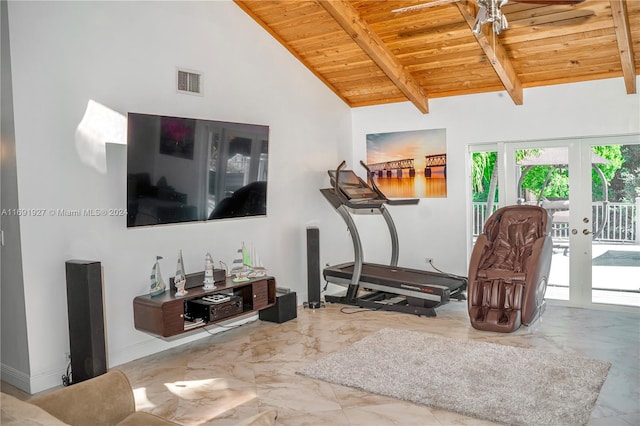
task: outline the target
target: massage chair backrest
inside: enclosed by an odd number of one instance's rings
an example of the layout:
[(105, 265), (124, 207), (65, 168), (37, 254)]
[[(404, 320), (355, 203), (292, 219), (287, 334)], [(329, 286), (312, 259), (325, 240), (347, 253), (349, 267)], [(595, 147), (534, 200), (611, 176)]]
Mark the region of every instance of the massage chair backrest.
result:
[(486, 222), (484, 228), (484, 234), (491, 243), (490, 249), (485, 252), (479, 263), (481, 269), (492, 269), (507, 270), (515, 272), (526, 272), (526, 260), (531, 254), (533, 246), (536, 240), (549, 235), (551, 228), (551, 223), (548, 212), (543, 207), (526, 205), (516, 205), (500, 208)]

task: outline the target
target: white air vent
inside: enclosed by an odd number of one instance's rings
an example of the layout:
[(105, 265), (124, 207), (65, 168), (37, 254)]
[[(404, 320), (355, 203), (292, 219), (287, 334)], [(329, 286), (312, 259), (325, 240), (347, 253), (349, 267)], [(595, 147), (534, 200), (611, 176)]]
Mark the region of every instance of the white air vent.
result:
[(177, 69), (177, 92), (182, 93), (202, 95), (202, 73), (195, 71), (188, 70), (182, 69)]

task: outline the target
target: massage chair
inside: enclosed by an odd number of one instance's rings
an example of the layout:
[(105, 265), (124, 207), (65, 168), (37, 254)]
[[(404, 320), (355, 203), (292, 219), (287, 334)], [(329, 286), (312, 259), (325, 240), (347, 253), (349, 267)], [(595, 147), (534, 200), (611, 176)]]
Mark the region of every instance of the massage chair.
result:
[(544, 298), (550, 269), (552, 252), (551, 227), (551, 220), (547, 211), (542, 207), (526, 205), (515, 205), (501, 208), (492, 214), (485, 224), (483, 232), (478, 238), (473, 249), (469, 267), (467, 297), (471, 325), (476, 329), (499, 332), (513, 332), (523, 324), (528, 325), (537, 319), (544, 311), (545, 303)]

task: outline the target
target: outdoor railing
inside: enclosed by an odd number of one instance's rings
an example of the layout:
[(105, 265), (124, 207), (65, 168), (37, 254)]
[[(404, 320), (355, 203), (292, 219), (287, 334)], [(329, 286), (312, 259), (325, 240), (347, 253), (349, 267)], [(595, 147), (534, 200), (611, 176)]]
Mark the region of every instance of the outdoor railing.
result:
[[(640, 234), (639, 230), (640, 218), (640, 197), (635, 199), (635, 203), (608, 203), (608, 220), (602, 231), (595, 239), (595, 241), (604, 242), (615, 242), (640, 244)], [(486, 203), (480, 202), (473, 202), (473, 224), (472, 226), (473, 236), (476, 237), (481, 233), (485, 222), (488, 217)], [(594, 202), (592, 205), (593, 216), (592, 223), (597, 224), (594, 226), (601, 226), (605, 213), (605, 206), (600, 202)], [(568, 237), (569, 227), (565, 224), (553, 224), (551, 237), (560, 239)], [(494, 203), (494, 212), (498, 207)]]

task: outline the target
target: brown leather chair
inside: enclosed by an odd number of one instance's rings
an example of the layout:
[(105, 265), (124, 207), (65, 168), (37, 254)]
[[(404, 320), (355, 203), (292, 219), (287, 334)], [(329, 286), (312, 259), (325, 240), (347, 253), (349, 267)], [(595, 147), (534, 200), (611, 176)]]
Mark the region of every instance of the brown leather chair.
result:
[(552, 249), (552, 241), (550, 236), (551, 218), (543, 207), (524, 205), (515, 205), (500, 208), (485, 222), (483, 234), (478, 237), (473, 249), (469, 267), (468, 282), (468, 309), (472, 326), (476, 329), (501, 332), (513, 332), (523, 324), (527, 326), (541, 315), (545, 306), (544, 297), (551, 263)]

